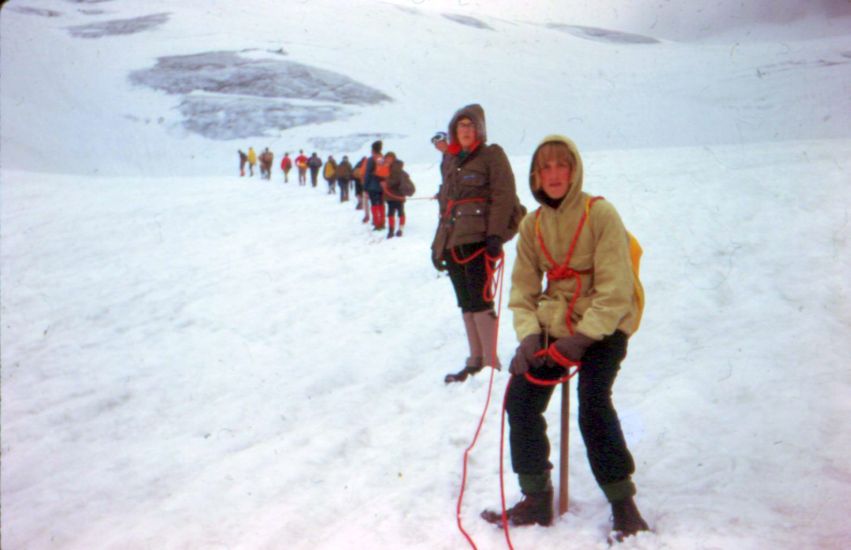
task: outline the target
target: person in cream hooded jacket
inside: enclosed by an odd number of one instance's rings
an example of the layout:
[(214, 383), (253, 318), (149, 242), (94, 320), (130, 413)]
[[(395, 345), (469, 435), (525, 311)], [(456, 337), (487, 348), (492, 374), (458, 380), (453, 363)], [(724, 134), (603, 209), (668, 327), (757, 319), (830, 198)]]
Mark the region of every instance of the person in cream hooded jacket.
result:
[[(613, 536), (619, 540), (647, 528), (633, 500), (636, 490), (631, 478), (635, 464), (627, 447), (611, 397), (611, 390), (627, 348), (628, 337), (635, 331), (640, 314), (636, 298), (627, 233), (617, 211), (608, 201), (598, 200), (588, 209), (589, 195), (583, 191), (583, 163), (573, 141), (561, 136), (547, 136), (536, 149), (530, 169), (530, 190), (542, 207), (526, 216), (520, 226), (509, 304), (520, 345), (511, 364), (512, 379), (508, 391), (506, 407), (509, 419), (512, 464), (525, 498), (508, 512), (509, 521), (515, 525), (551, 523), (553, 490), (550, 478), (549, 446), (544, 415), (554, 387), (538, 385), (524, 377), (527, 371), (540, 379), (559, 379), (565, 370), (537, 352), (553, 344), (561, 355), (582, 365), (578, 377), (579, 423), (594, 477), (613, 507)], [(564, 263), (582, 217), (588, 211), (568, 266), (552, 265), (552, 260)], [(482, 515), (490, 521), (501, 522), (501, 514), (487, 511)], [(569, 305), (578, 292), (572, 311)]]

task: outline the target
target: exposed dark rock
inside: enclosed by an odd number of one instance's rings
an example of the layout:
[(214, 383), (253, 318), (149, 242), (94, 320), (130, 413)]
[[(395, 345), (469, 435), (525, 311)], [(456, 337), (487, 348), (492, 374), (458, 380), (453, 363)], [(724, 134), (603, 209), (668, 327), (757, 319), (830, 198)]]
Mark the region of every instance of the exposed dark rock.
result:
[(332, 105), (299, 105), (283, 100), (260, 98), (224, 96), (189, 95), (179, 104), (179, 109), (184, 118), (183, 127), (210, 139), (226, 140), (251, 137), (306, 124), (315, 124), (344, 118), (350, 114), (340, 107)]
[(241, 57), (233, 52), (221, 51), (190, 55), (159, 58), (156, 67), (131, 73), (131, 81), (175, 94), (200, 91), (274, 98), (305, 99), (351, 104), (372, 104), (392, 99), (381, 92), (360, 83), (344, 75), (287, 60), (277, 59), (251, 59)]
[[(228, 140), (261, 135), (302, 125), (314, 124), (347, 118), (354, 112), (344, 106), (372, 104), (392, 99), (388, 96), (341, 74), (284, 59), (254, 59), (243, 57), (234, 52), (220, 51), (160, 58), (153, 68), (132, 72), (129, 77), (132, 82), (174, 94), (185, 95), (178, 108), (184, 117), (183, 128), (212, 139)], [(286, 55), (282, 49), (273, 53)]]

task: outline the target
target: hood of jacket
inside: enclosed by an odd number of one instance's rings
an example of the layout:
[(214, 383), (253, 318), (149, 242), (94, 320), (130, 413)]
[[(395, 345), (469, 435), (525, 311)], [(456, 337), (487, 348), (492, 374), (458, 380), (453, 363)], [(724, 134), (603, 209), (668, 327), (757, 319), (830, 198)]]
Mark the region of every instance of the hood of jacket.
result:
[(469, 118), (475, 124), (476, 130), (476, 138), (479, 143), (484, 144), (487, 142), (487, 138), (485, 118), (485, 114), (483, 108), (478, 104), (470, 104), (458, 110), (453, 116), (449, 124), (449, 132), (450, 146), (454, 144), (458, 144), (457, 133), (457, 127), (458, 121), (462, 118)]
[(529, 174), (529, 183), (532, 194), (537, 201), (543, 205), (547, 205), (543, 189), (535, 190), (535, 169), (537, 157), (540, 150), (546, 143), (561, 143), (567, 146), (576, 160), (576, 166), (571, 175), (570, 184), (567, 193), (558, 208), (568, 207), (577, 203), (581, 200), (583, 181), (583, 167), (582, 160), (577, 147), (573, 141), (566, 137), (559, 135), (549, 135), (541, 141), (532, 156)]

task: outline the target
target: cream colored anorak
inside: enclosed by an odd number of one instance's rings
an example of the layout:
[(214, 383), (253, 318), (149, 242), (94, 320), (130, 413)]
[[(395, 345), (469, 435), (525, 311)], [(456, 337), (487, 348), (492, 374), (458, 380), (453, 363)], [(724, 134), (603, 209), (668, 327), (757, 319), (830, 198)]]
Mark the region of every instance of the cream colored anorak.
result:
[[(569, 267), (577, 271), (591, 271), (581, 275), (581, 290), (572, 317), (574, 330), (598, 341), (619, 329), (628, 335), (634, 332), (638, 315), (638, 304), (634, 296), (634, 282), (626, 230), (614, 206), (606, 200), (599, 200), (594, 203), (578, 241)], [(570, 335), (566, 320), (568, 305), (577, 289), (575, 277), (550, 282), (544, 289), (546, 272), (554, 267), (546, 258), (536, 236), (536, 211), (531, 211), (523, 220), (520, 226), (516, 259), (513, 267), (509, 305), (514, 315), (514, 325), (519, 341), (530, 334), (547, 333), (551, 339)], [(532, 187), (533, 193), (541, 204), (537, 221), (545, 244), (555, 262), (563, 263), (590, 196), (583, 191), (583, 170), (581, 158), (574, 142), (562, 136), (547, 136), (533, 154), (529, 185), (532, 186), (535, 158), (541, 145), (550, 142), (561, 142), (568, 146), (578, 161), (571, 177), (571, 184), (564, 199), (556, 209), (543, 203)]]

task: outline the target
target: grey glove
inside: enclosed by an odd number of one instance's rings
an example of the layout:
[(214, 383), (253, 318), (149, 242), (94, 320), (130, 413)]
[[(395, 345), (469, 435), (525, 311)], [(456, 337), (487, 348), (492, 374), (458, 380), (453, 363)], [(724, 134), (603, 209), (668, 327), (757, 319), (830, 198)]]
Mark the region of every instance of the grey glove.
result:
[(515, 355), (510, 364), (509, 368), (509, 372), (514, 375), (523, 375), (532, 367), (540, 366), (543, 362), (544, 358), (535, 357), (535, 354), (542, 349), (541, 338), (541, 334), (533, 334), (524, 337), (517, 349)]
[(578, 332), (572, 335), (560, 338), (554, 343), (555, 347), (563, 356), (572, 361), (577, 362), (581, 361), (582, 357), (587, 349), (596, 341)]

